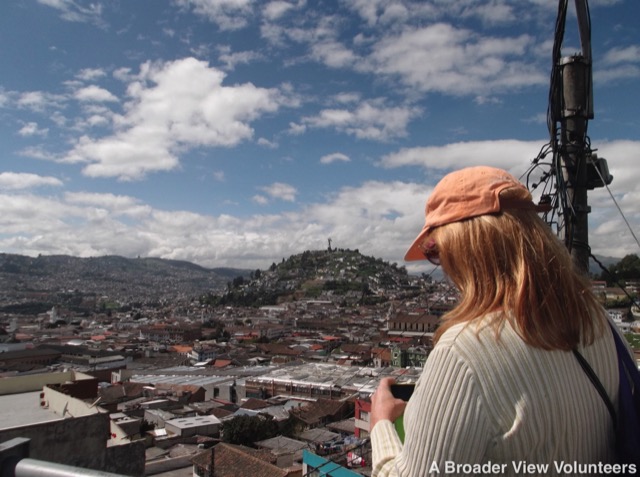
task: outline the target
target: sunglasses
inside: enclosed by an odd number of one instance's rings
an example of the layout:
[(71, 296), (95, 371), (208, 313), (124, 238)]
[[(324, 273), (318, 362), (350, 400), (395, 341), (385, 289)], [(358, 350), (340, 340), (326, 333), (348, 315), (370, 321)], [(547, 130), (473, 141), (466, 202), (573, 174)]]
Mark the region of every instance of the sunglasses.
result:
[(438, 249), (434, 240), (430, 239), (420, 244), (419, 247), (425, 258), (430, 262), (435, 265), (440, 265), (440, 261)]

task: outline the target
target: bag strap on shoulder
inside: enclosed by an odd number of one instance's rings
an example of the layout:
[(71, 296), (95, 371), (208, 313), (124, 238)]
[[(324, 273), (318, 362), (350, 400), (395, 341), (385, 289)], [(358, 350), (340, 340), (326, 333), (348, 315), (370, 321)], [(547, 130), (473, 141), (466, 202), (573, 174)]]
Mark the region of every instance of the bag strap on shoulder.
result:
[(617, 415), (613, 404), (604, 387), (596, 374), (588, 362), (577, 349), (573, 349), (573, 353), (587, 376), (603, 400), (610, 414), (614, 425), (614, 430), (617, 426)]

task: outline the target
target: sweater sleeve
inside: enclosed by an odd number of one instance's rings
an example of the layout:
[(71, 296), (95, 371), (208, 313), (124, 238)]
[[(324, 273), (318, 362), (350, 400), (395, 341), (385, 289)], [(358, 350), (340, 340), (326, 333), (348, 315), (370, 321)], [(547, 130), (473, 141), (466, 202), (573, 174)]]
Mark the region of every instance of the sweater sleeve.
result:
[(482, 463), (491, 437), (491, 428), (473, 372), (451, 344), (438, 345), (430, 355), (413, 395), (408, 404), (404, 416), (405, 442), (402, 446), (391, 421), (381, 421), (373, 428), (372, 435), (373, 477), (400, 476), (414, 476), (462, 474), (453, 466)]

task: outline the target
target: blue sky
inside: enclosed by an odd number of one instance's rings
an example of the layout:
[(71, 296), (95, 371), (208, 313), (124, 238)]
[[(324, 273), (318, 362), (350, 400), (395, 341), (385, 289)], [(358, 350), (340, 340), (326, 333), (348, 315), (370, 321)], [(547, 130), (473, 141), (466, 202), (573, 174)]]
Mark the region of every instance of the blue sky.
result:
[[(546, 113), (557, 2), (549, 0), (320, 0), (316, 1), (200, 0), (16, 0), (0, 3), (0, 153), (0, 252), (30, 255), (45, 254), (149, 256), (187, 260), (208, 267), (264, 268), (293, 254), (328, 247), (349, 248), (402, 265), (404, 252), (423, 224), (424, 202), (438, 179), (451, 170), (469, 165), (485, 164), (502, 167), (520, 177), (548, 139)], [(588, 129), (592, 147), (608, 160), (615, 203), (604, 188), (590, 192), (590, 243), (594, 253), (619, 258), (640, 248), (615, 205), (619, 206), (635, 232), (640, 224), (640, 96), (640, 3), (636, 0), (591, 0), (595, 116)], [(571, 1), (562, 55), (571, 55), (581, 48)], [(428, 264), (407, 264), (411, 271), (429, 270)]]

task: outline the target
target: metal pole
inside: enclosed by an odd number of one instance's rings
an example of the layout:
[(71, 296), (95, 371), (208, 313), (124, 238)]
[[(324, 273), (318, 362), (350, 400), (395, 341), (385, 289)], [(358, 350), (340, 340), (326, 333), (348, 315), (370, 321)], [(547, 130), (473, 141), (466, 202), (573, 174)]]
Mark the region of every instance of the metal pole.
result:
[(124, 477), (120, 474), (116, 474), (95, 470), (76, 467), (38, 460), (29, 458), (26, 458), (19, 461), (15, 467), (14, 473), (15, 477)]

